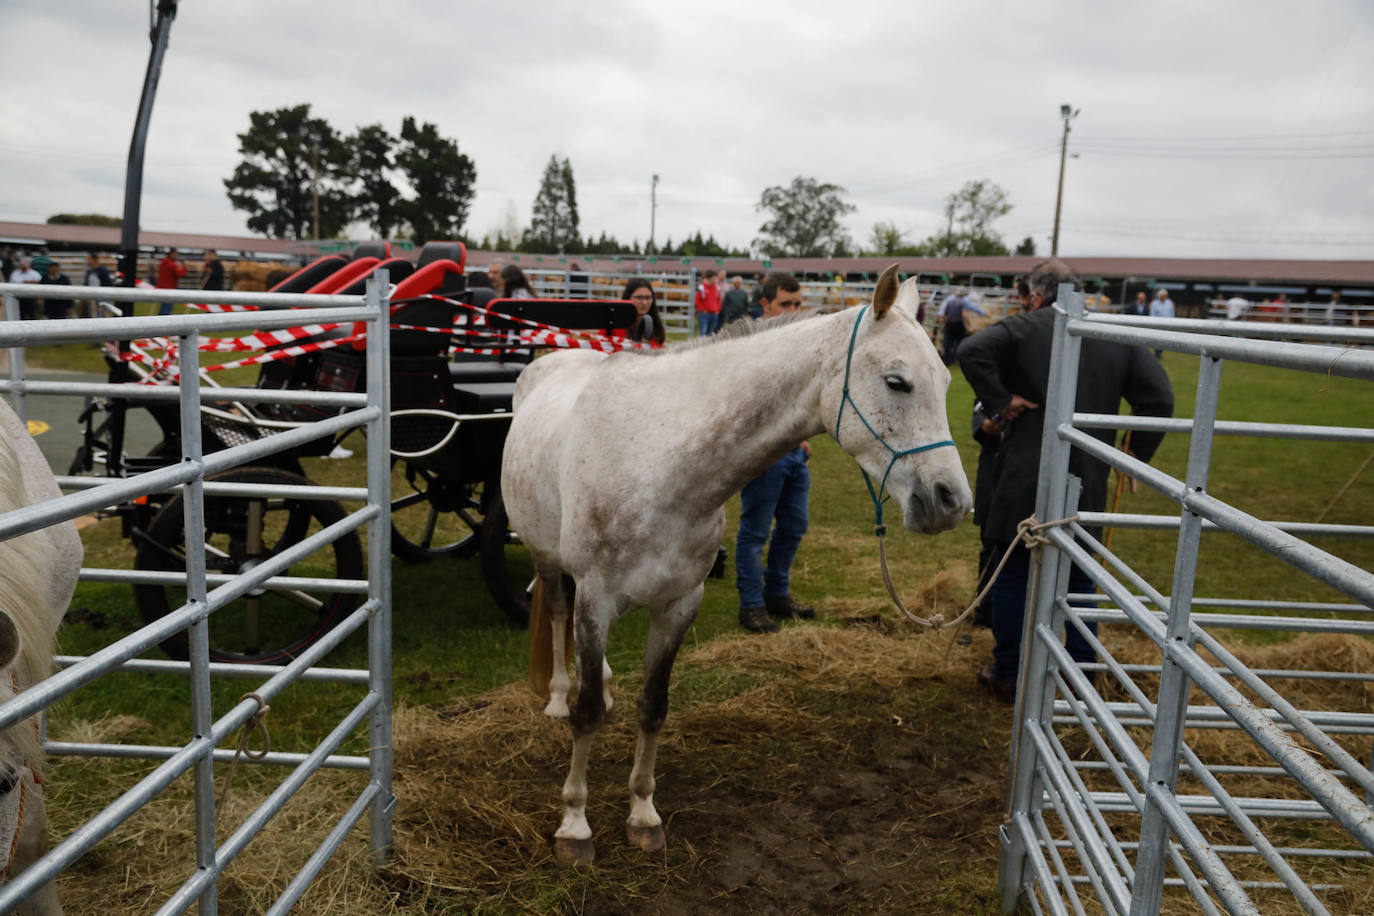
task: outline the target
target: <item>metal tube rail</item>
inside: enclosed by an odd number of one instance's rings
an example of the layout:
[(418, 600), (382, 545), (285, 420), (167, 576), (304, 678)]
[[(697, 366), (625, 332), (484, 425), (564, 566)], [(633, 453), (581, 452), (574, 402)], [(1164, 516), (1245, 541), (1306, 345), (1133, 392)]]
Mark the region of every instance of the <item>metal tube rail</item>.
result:
[[(104, 383), (54, 381), (28, 381), (16, 382), (0, 380), (0, 392), (20, 391), (32, 395), (69, 396), (118, 398), (133, 401), (178, 401), (181, 397), (181, 385), (154, 385), (135, 383), (110, 384)], [(367, 402), (365, 394), (286, 389), (268, 389), (208, 386), (199, 388), (198, 397), (201, 402), (238, 401), (247, 403), (264, 402), (298, 405), (316, 405), (334, 407), (364, 407)]]
[[(367, 501), (367, 488), (313, 485), (307, 486), (280, 484), (265, 484), (206, 481), (202, 491), (207, 495), (243, 497), (290, 498), (355, 502)], [(58, 476), (54, 478), (61, 489), (73, 491), (97, 488), (107, 483), (109, 478)], [(155, 492), (162, 493), (175, 493), (184, 491), (184, 483)]]
[[(1180, 517), (1140, 514), (1081, 511), (1078, 515), (1082, 524), (1091, 527), (1108, 527), (1155, 530), (1176, 530), (1180, 525)], [(1269, 525), (1284, 533), (1314, 537), (1374, 538), (1374, 526), (1268, 520), (1261, 520), (1263, 524)], [(1210, 520), (1204, 519), (1202, 525), (1204, 531), (1228, 530)]]
[[(1038, 882), (1042, 888), (1054, 887), (1055, 878), (1044, 856), (1042, 842), (1047, 845), (1053, 839), (1046, 829), (1043, 835), (1036, 831), (1025, 812), (1019, 810), (1014, 817), (1014, 824)], [(1068, 916), (1068, 912), (1060, 898), (1045, 893), (1045, 902), (1055, 916)], [(1029, 896), (1034, 905), (1038, 899), (1032, 890)], [(1041, 912), (1037, 903), (1036, 908), (1037, 913)]]
[[(322, 764), (325, 759), (361, 724), (363, 720), (379, 703), (380, 697), (370, 691), (295, 769), (235, 831), (215, 852), (217, 868), (223, 868), (235, 859), (254, 835), (284, 807), (287, 801)], [(158, 916), (183, 912), (198, 897), (215, 883), (216, 873), (202, 869), (193, 874), (157, 911)]]
[[(1245, 697), (1189, 648), (1167, 639), (1161, 624), (1114, 579), (1067, 533), (1051, 527), (1045, 534), (1121, 606), (1141, 630), (1205, 692), (1221, 707), (1231, 711), (1231, 716), (1251, 737), (1364, 845), (1374, 849), (1374, 812), (1338, 781), (1328, 776), (1322, 766), (1296, 744)], [(1076, 671), (1068, 671), (1069, 677), (1080, 676)], [(1156, 793), (1162, 800), (1168, 793)]]
[[(46, 742), (43, 747), (45, 753), (56, 756), (89, 757), (164, 760), (180, 752), (184, 746), (134, 745), (76, 742)], [(295, 766), (308, 756), (300, 753), (272, 751), (261, 757), (238, 756), (240, 763), (269, 766)], [(367, 770), (369, 762), (366, 756), (330, 755), (324, 765), (333, 768), (352, 770)], [(214, 749), (212, 756), (215, 761), (226, 763), (232, 762), (238, 754), (237, 749)]]
[(1178, 504), (1186, 511), (1210, 520), (1222, 528), (1237, 535), (1323, 582), (1364, 603), (1374, 605), (1374, 575), (1292, 536), (1259, 519), (1202, 492), (1191, 490), (1182, 482), (1085, 433), (1067, 426), (1058, 428), (1058, 436), (1087, 453), (1141, 480)]
[[(1230, 913), (1260, 914), (1230, 871), (1176, 801), (1170, 787), (1149, 781), (1150, 768), (1141, 751), (1123, 730), (1119, 736), (1132, 751), (1125, 756), (1141, 786), (1146, 800), (1152, 803), (1145, 811), (1154, 810), (1163, 818), (1202, 874), (1203, 879), (1220, 897)], [(1072, 690), (1091, 708), (1101, 701), (1059, 641), (1055, 633), (1042, 624), (1036, 628), (1036, 635), (1060, 664), (1059, 672)], [(1135, 888), (1140, 888), (1143, 879), (1138, 859)], [(1144, 814), (1138, 804), (1133, 804), (1131, 811)], [(1113, 720), (1107, 729), (1121, 727)], [(1202, 900), (1194, 890), (1195, 899)]]
[[(49, 298), (119, 302), (160, 302), (183, 303), (193, 298), (198, 303), (257, 307), (251, 312), (209, 313), (193, 315), (163, 316), (181, 319), (194, 318), (198, 327), (204, 331), (204, 319), (221, 315), (258, 315), (262, 310), (285, 309), (325, 309), (358, 308), (366, 304), (365, 296), (332, 294), (274, 293), (252, 291), (204, 290), (100, 286), (50, 286), (43, 288), (36, 284), (14, 284), (0, 282), (0, 295), (13, 295), (18, 298)], [(81, 323), (88, 325), (98, 321), (111, 322), (129, 322), (135, 320), (131, 315), (120, 318), (100, 319), (81, 319)], [(374, 311), (368, 317), (378, 317)]]
[[(311, 577), (278, 576), (264, 581), (259, 587), (271, 590), (294, 590), (331, 593), (368, 594), (368, 584), (366, 580)], [(106, 568), (88, 568), (82, 567), (80, 581), (131, 584), (179, 585), (185, 583), (185, 574), (174, 571), (129, 570)], [(218, 573), (206, 573), (206, 582), (221, 585), (235, 580), (238, 574)]]
[[(54, 322), (0, 323), (0, 346), (20, 346), (114, 340), (125, 335), (132, 337), (175, 337), (186, 327), (195, 327), (204, 332), (273, 330), (310, 324), (361, 323), (374, 316), (365, 306), (353, 306), (334, 309), (311, 307), (272, 313), (254, 312), (88, 319)], [(59, 328), (46, 328), (47, 324), (58, 324)], [(46, 286), (40, 289), (48, 290), (61, 287)]]
[(1070, 335), (1163, 349), (1215, 359), (1231, 359), (1249, 363), (1359, 379), (1374, 379), (1374, 352), (1339, 347), (1234, 338), (1218, 338), (1210, 335), (1173, 332), (1154, 332), (1148, 329), (1105, 324), (1101, 322), (1070, 319), (1067, 329)]
[[(1216, 421), (1213, 434), (1245, 437), (1298, 439), (1319, 441), (1374, 442), (1374, 429), (1366, 427), (1346, 427), (1234, 421)], [(1194, 422), (1191, 418), (1174, 417), (1170, 418), (1133, 415), (1074, 413), (1073, 426), (1080, 428), (1098, 428), (1163, 432), (1191, 432)]]
[(368, 784), (358, 798), (330, 832), (265, 915), (270, 916), (286, 916), (318, 875), (334, 852), (342, 845), (342, 841), (367, 811), (381, 799), (384, 791), (378, 783), (374, 782)]
[[(1111, 852), (1082, 802), (1088, 796), (1078, 793), (1070, 759), (1058, 753), (1062, 745), (1057, 748), (1050, 738), (1051, 733), (1034, 727), (1029, 733), (1041, 755), (1042, 773), (1049, 781), (1045, 787), (1052, 804), (1072, 842), (1075, 853), (1084, 867), (1101, 903), (1105, 906), (1110, 902), (1112, 911), (1124, 912), (1129, 902), (1129, 892), (1121, 875), (1114, 869), (1099, 869), (1095, 863), (1110, 861)], [(1081, 907), (1074, 896), (1075, 909), (1082, 913)], [(1043, 817), (1043, 811), (1036, 810), (1035, 817)]]
[(360, 425), (375, 417), (375, 408), (368, 407), (316, 422), (304, 427), (205, 455), (199, 462), (182, 462), (126, 478), (106, 478), (103, 484), (81, 493), (72, 493), (44, 503), (20, 508), (0, 515), (0, 539), (20, 535), (152, 492), (156, 492), (247, 463), (270, 454), (304, 444), (327, 435)]
[[(1275, 610), (1328, 612), (1333, 613), (1362, 613), (1374, 611), (1374, 608), (1351, 603), (1286, 601), (1263, 599), (1243, 599), (1204, 597), (1193, 598), (1193, 605), (1222, 608), (1271, 608)], [(1070, 601), (1101, 601), (1101, 596), (1096, 594), (1071, 593), (1067, 596)], [(1170, 596), (1161, 595), (1160, 600), (1166, 605), (1173, 600)]]
[[(1096, 874), (1070, 875), (1059, 850), (1060, 842), (1046, 842), (1042, 839), (1041, 848), (1046, 852), (1051, 865), (1055, 872), (1058, 886), (1068, 891), (1067, 895), (1076, 916), (1087, 916), (1081, 901), (1073, 890), (1075, 883), (1092, 882)], [(1041, 838), (1051, 837), (1052, 833), (1042, 810), (1035, 810), (1034, 815), (1037, 832)], [(1097, 892), (1107, 916), (1121, 916), (1109, 904), (1107, 895), (1094, 883), (1094, 888)], [(1069, 838), (1068, 844), (1082, 860), (1083, 853), (1071, 828), (1066, 825), (1065, 832)], [(1058, 814), (1061, 807), (1061, 801), (1057, 793), (1048, 787), (1044, 793)]]
[[(85, 660), (61, 671), (23, 691), (0, 704), (0, 730), (35, 714), (40, 710), (97, 678), (114, 666), (128, 660), (186, 627), (193, 621), (241, 597), (247, 592), (260, 587), (262, 582), (345, 533), (355, 529), (380, 513), (370, 506), (336, 522), (238, 576), (234, 581), (209, 592), (204, 607), (184, 606), (87, 656)], [(313, 657), (304, 653), (286, 667), (292, 668), (299, 659)]]
[(1165, 318), (1091, 312), (1083, 319), (1095, 323), (1123, 325), (1127, 327), (1170, 332), (1185, 332), (1253, 338), (1276, 338), (1338, 341), (1355, 343), (1374, 342), (1374, 332), (1367, 328), (1353, 328), (1324, 325), (1316, 326), (1210, 319)]
[[(367, 672), (363, 669), (330, 668), (314, 667), (300, 673), (299, 680), (362, 685), (367, 683)], [(114, 671), (172, 674), (186, 674), (189, 670), (189, 662), (164, 659), (132, 659), (116, 667)], [(210, 673), (215, 676), (238, 677), (247, 678), (267, 676), (283, 670), (285, 666), (278, 665), (210, 662)], [(82, 660), (84, 656), (57, 655), (52, 659), (57, 668), (68, 668)], [(347, 618), (337, 626), (343, 626), (348, 622)]]
[[(1344, 633), (1360, 635), (1374, 635), (1374, 621), (1336, 620), (1304, 617), (1198, 613), (1191, 615), (1192, 620), (1200, 625), (1224, 629), (1286, 630), (1316, 633)], [(1120, 622), (1123, 610), (1109, 607), (1105, 608), (1085, 608), (1079, 609), (1085, 618), (1105, 622)], [(1149, 611), (1162, 621), (1168, 620), (1167, 612)]]

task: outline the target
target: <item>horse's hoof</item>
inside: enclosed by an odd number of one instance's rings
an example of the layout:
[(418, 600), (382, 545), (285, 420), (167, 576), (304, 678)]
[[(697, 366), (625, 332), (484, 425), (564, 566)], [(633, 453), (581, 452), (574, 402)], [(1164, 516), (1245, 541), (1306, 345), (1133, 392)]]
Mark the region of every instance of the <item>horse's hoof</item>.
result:
[(655, 852), (663, 849), (665, 845), (665, 833), (661, 825), (647, 826), (638, 826), (627, 824), (626, 829), (627, 838), (630, 844), (645, 852)]
[(569, 718), (570, 714), (569, 708), (565, 700), (560, 702), (550, 700), (543, 711), (545, 716), (557, 720), (565, 720)]
[(560, 837), (555, 837), (554, 844), (556, 858), (560, 865), (573, 867), (582, 866), (590, 866), (593, 862), (595, 854), (592, 838), (583, 839)]

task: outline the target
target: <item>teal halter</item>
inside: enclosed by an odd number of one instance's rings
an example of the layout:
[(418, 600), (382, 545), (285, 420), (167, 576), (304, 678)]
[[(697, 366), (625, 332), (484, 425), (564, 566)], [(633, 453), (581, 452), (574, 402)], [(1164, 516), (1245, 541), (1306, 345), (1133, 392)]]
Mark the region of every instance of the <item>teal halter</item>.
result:
[(886, 499), (882, 495), (891, 469), (900, 458), (945, 446), (954, 447), (954, 440), (943, 440), (901, 451), (894, 448), (866, 419), (850, 395), (849, 382), (853, 354), (859, 325), (868, 306), (860, 309), (852, 330), (847, 355), (842, 400), (837, 415), (834, 438), (839, 443), (839, 431), (845, 405), (849, 404), (872, 436), (890, 452), (892, 456), (882, 478), (879, 487), (875, 490), (866, 471), (860, 468), (875, 508), (876, 523), (875, 535), (881, 538), (887, 533), (883, 521), (883, 503)]

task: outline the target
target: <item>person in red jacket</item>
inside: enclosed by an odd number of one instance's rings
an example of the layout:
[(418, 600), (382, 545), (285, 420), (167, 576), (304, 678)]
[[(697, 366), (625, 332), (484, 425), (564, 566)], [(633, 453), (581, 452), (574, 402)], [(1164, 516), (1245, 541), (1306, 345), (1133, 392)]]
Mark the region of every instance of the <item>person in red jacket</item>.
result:
[(701, 282), (696, 289), (695, 304), (700, 336), (707, 336), (716, 332), (720, 325), (721, 301), (716, 271), (710, 270), (705, 273)]
[[(171, 247), (159, 263), (157, 271), (156, 288), (163, 289), (179, 289), (179, 281), (187, 275), (187, 266), (181, 262), (177, 249)], [(159, 315), (171, 315), (174, 303), (170, 302), (163, 302), (159, 310)]]

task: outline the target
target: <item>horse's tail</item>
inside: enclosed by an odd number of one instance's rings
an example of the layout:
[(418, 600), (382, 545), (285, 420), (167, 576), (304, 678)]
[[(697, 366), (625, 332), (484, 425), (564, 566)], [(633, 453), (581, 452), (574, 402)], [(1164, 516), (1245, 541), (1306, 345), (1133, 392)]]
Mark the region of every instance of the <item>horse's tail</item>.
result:
[(552, 618), (547, 606), (545, 587), (542, 577), (536, 576), (531, 595), (529, 627), (530, 643), (530, 685), (537, 696), (544, 698), (548, 696), (553, 667), (552, 644)]
[[(531, 596), (529, 629), (530, 637), (530, 685), (537, 696), (546, 699), (549, 695), (549, 687), (553, 672), (554, 647), (553, 642), (553, 615), (549, 607), (549, 599), (542, 577), (536, 576)], [(568, 603), (562, 650), (566, 659), (571, 659), (573, 652), (573, 630), (570, 610), (574, 586), (570, 578), (564, 577), (562, 582), (565, 599)]]

